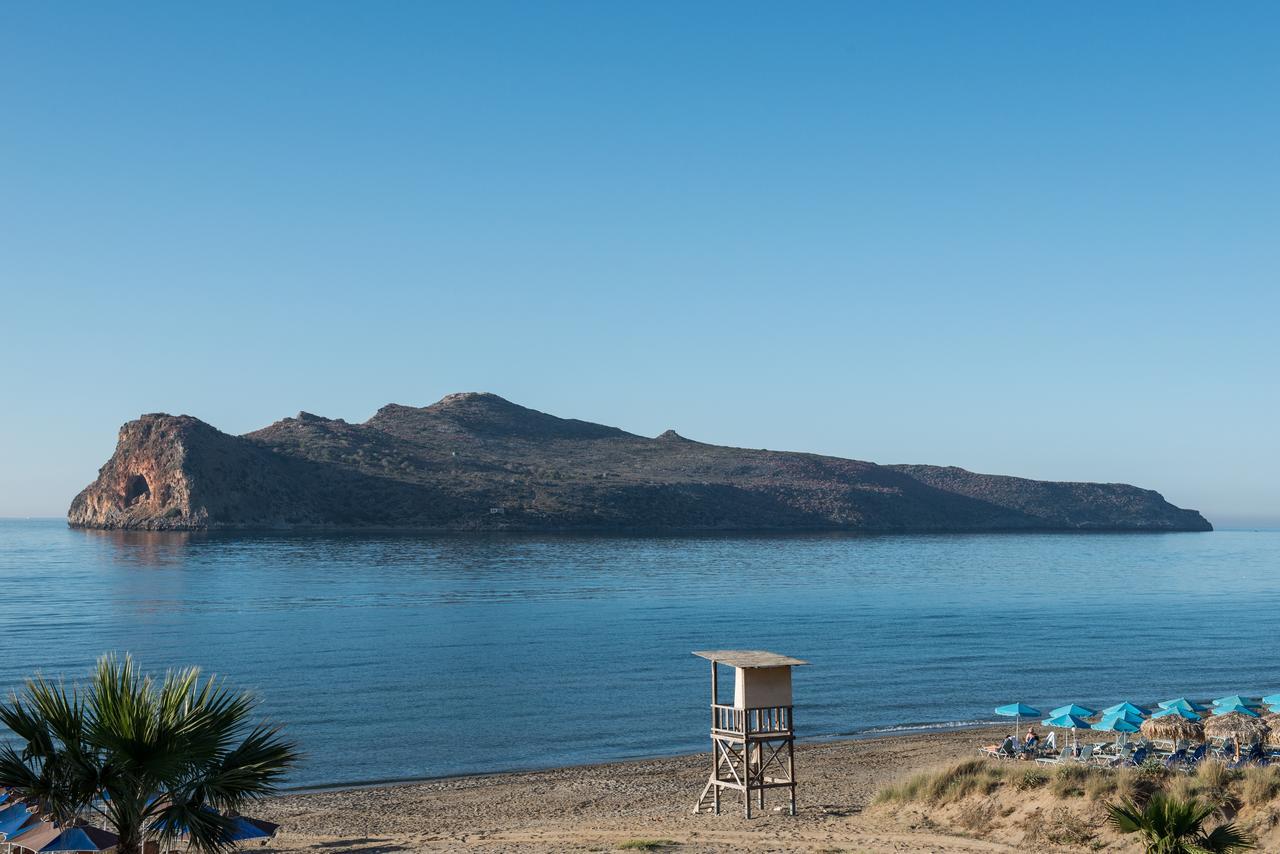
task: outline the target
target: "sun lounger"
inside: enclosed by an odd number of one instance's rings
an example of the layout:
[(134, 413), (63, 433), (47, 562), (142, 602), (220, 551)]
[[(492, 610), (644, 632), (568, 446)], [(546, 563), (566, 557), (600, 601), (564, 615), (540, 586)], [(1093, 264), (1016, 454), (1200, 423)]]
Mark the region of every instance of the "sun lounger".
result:
[(1229, 763), (1228, 767), (1234, 769), (1242, 768), (1254, 765), (1270, 765), (1269, 760), (1259, 744), (1256, 743), (1251, 745), (1247, 752), (1243, 752), (1239, 759)]
[(1123, 750), (1120, 755), (1110, 762), (1111, 767), (1132, 767), (1142, 764), (1146, 759), (1148, 755), (1148, 750), (1144, 747), (1140, 747), (1131, 753), (1127, 750)]
[(993, 745), (980, 746), (978, 751), (991, 758), (1002, 759), (1008, 759), (1015, 758), (1018, 754), (1018, 749), (1015, 740), (1011, 737), (1007, 737), (999, 746)]
[(1206, 760), (1208, 751), (1206, 745), (1200, 745), (1195, 750), (1188, 754), (1186, 760), (1178, 769), (1187, 773), (1191, 773), (1195, 771), (1197, 767)]
[(1059, 754), (1039, 757), (1035, 760), (1039, 763), (1050, 764), (1057, 764), (1067, 760), (1073, 758), (1073, 749), (1069, 746), (1063, 748)]
[(1192, 772), (1205, 759), (1208, 752), (1208, 745), (1204, 744), (1200, 744), (1192, 751), (1184, 753), (1181, 763), (1171, 766), (1177, 770), (1188, 772)]
[(1116, 745), (1114, 751), (1111, 751), (1099, 754), (1095, 754), (1095, 758), (1100, 761), (1109, 765), (1118, 766), (1128, 759), (1132, 754), (1134, 749), (1132, 745), (1127, 744), (1123, 745)]
[(1075, 757), (1076, 761), (1087, 763), (1091, 761), (1095, 750), (1095, 746), (1091, 744), (1087, 744), (1082, 747), (1079, 756)]

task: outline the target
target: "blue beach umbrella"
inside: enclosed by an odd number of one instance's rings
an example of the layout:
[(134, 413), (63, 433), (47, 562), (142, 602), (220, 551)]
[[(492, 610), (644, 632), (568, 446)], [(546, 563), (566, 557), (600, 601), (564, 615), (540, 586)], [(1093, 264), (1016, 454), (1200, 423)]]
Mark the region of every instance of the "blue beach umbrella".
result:
[(1223, 715), (1235, 712), (1251, 717), (1257, 718), (1261, 716), (1251, 708), (1243, 704), (1227, 705), (1216, 705), (1213, 711), (1213, 715)]
[(1035, 708), (1020, 702), (1016, 702), (993, 709), (995, 713), (1002, 716), (1011, 716), (1016, 718), (1014, 737), (1016, 743), (1020, 727), (1020, 721), (1023, 716), (1035, 718), (1039, 716), (1042, 712)]
[(1244, 697), (1239, 695), (1231, 695), (1233, 696), (1224, 697), (1213, 700), (1214, 707), (1225, 706), (1242, 706), (1249, 707), (1259, 705), (1259, 698)]
[(1176, 699), (1164, 701), (1158, 704), (1161, 709), (1180, 708), (1186, 711), (1195, 712), (1201, 712), (1206, 711), (1206, 707), (1185, 698), (1178, 698)]
[(1125, 701), (1102, 710), (1102, 715), (1107, 716), (1123, 711), (1141, 717), (1145, 717), (1150, 714), (1149, 710), (1132, 703)]
[(0, 837), (8, 839), (27, 829), (28, 823), (38, 823), (39, 820), (34, 818), (25, 804), (19, 803), (0, 810)]
[(1261, 702), (1268, 705), (1280, 705), (1280, 694), (1274, 694), (1261, 698)]
[[(231, 824), (226, 837), (227, 842), (237, 842), (272, 838), (277, 832), (279, 825), (263, 820), (255, 819), (243, 816), (232, 816), (229, 820)], [(152, 829), (158, 831), (167, 831), (172, 835), (182, 837), (188, 835), (189, 829), (186, 825), (174, 825), (157, 822), (152, 825)], [(212, 814), (217, 815), (217, 811), (209, 810)]]
[(1194, 711), (1176, 705), (1164, 708), (1159, 711), (1152, 714), (1153, 719), (1173, 716), (1177, 716), (1190, 721), (1197, 721), (1201, 720), (1201, 716)]
[(1138, 732), (1140, 728), (1139, 724), (1120, 715), (1106, 717), (1091, 726), (1093, 730), (1108, 731), (1120, 733), (1121, 744), (1125, 741), (1128, 734)]
[(274, 836), (278, 829), (279, 825), (261, 820), (241, 816), (237, 816), (232, 819), (233, 825), (229, 837), (229, 841), (235, 842), (259, 839), (268, 839)]
[(103, 851), (115, 847), (120, 840), (114, 833), (91, 826), (72, 826), (64, 829), (52, 840), (37, 850), (42, 853), (47, 852), (92, 852)]
[(1069, 715), (1081, 718), (1092, 717), (1098, 713), (1094, 710), (1072, 703), (1052, 710), (1049, 714), (1051, 718), (1057, 718), (1064, 715)]
[(1116, 719), (1122, 719), (1136, 725), (1140, 725), (1144, 719), (1142, 715), (1126, 710), (1120, 710), (1102, 715), (1100, 722)]
[(1140, 725), (1132, 721), (1120, 716), (1113, 716), (1104, 719), (1092, 725), (1092, 729), (1104, 731), (1111, 731), (1125, 733), (1131, 733), (1139, 731)]
[(1076, 741), (1076, 730), (1083, 729), (1090, 729), (1092, 725), (1079, 716), (1071, 714), (1062, 714), (1043, 720), (1042, 725), (1047, 727), (1069, 729), (1072, 731), (1072, 741), (1074, 749)]

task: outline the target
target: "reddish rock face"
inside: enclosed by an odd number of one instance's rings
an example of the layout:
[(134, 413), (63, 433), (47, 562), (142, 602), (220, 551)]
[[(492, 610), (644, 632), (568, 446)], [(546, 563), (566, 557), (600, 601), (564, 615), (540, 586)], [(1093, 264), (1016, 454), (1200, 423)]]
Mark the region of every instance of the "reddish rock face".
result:
[(684, 439), (673, 431), (648, 439), (615, 428), (536, 412), (489, 394), (455, 394), (424, 408), (388, 404), (363, 425), (302, 413), (245, 436), (230, 436), (190, 416), (147, 415), (122, 427), (117, 448), (94, 482), (75, 498), (67, 516), (71, 526), (160, 530), (268, 527), (396, 528), (426, 530), (597, 530), (601, 531), (836, 530), (891, 532), (1061, 530), (1211, 530), (1197, 512), (1174, 507), (1155, 492), (1121, 484), (1050, 483), (928, 466), (892, 466), (807, 454), (723, 447)]
[(185, 529), (205, 527), (208, 520), (205, 508), (192, 509), (190, 478), (186, 467), (188, 438), (192, 432), (208, 431), (213, 429), (192, 417), (152, 414), (128, 423), (121, 428), (115, 453), (100, 471), (97, 480), (75, 498), (67, 515), (71, 525), (100, 528)]

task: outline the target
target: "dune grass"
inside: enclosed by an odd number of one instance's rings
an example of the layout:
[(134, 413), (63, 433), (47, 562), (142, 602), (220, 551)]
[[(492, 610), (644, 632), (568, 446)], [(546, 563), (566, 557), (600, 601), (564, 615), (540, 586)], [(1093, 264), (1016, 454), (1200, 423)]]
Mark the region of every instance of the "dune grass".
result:
[(932, 805), (952, 804), (973, 796), (988, 797), (1004, 787), (1022, 793), (1045, 789), (1059, 800), (1085, 799), (1096, 802), (1125, 799), (1143, 803), (1158, 791), (1185, 800), (1195, 798), (1224, 812), (1244, 806), (1264, 807), (1280, 799), (1280, 768), (1253, 768), (1235, 772), (1220, 762), (1203, 762), (1191, 775), (1170, 771), (1158, 762), (1136, 767), (1114, 769), (1069, 762), (1050, 768), (978, 758), (915, 774), (879, 790), (875, 803), (926, 803)]
[(1063, 799), (1083, 796), (1090, 781), (1097, 773), (1096, 769), (1086, 765), (1077, 763), (1061, 764), (1055, 769), (1049, 790), (1056, 796)]
[(896, 785), (886, 787), (877, 794), (876, 803), (922, 801), (934, 804), (952, 803), (973, 794), (987, 795), (999, 788), (1005, 780), (1008, 769), (1000, 764), (981, 758), (966, 761), (938, 770), (919, 773)]
[(1241, 776), (1241, 796), (1243, 803), (1252, 806), (1259, 806), (1270, 803), (1280, 795), (1280, 768), (1274, 767), (1257, 767), (1244, 770)]
[(1228, 768), (1226, 764), (1215, 760), (1203, 762), (1197, 767), (1193, 776), (1198, 783), (1206, 788), (1212, 788), (1225, 789), (1232, 782), (1239, 777), (1239, 773)]
[(1048, 774), (1038, 768), (1030, 768), (1014, 779), (1014, 787), (1019, 791), (1028, 791), (1042, 787), (1048, 783), (1050, 778)]

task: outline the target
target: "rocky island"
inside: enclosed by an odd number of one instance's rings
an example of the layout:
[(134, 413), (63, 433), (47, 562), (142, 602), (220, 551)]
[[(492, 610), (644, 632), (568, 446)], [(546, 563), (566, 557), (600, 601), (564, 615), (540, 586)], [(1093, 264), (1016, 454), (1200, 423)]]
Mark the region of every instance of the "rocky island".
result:
[(229, 435), (194, 417), (151, 413), (122, 426), (114, 455), (72, 503), (67, 518), (72, 527), (160, 530), (279, 528), (374, 528), (455, 531), (749, 531), (841, 530), (878, 532), (1077, 531), (1207, 531), (1213, 528), (1197, 511), (1176, 508), (1156, 492), (1122, 484), (1045, 482), (928, 465), (888, 465), (802, 453), (725, 447), (689, 440), (671, 431), (651, 439), (612, 427), (541, 413), (488, 393), (461, 393), (422, 408), (390, 404), (360, 425), (304, 413), (242, 436)]

